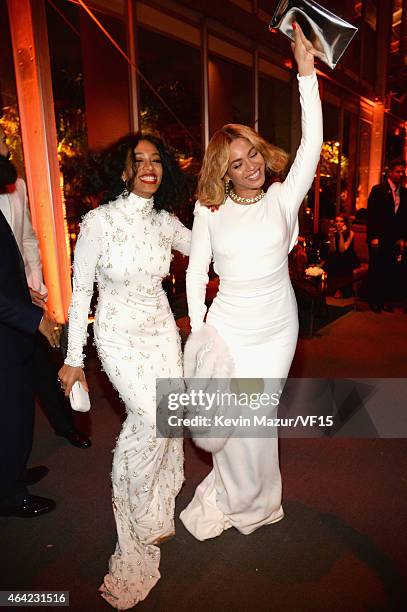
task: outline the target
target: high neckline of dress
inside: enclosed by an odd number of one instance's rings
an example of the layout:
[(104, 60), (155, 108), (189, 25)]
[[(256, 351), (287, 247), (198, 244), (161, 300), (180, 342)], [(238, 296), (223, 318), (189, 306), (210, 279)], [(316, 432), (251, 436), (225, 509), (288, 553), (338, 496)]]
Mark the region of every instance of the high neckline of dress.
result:
[(126, 208), (130, 208), (135, 211), (139, 212), (143, 215), (147, 215), (151, 213), (154, 206), (154, 198), (144, 198), (132, 192), (128, 195), (122, 195), (122, 201)]

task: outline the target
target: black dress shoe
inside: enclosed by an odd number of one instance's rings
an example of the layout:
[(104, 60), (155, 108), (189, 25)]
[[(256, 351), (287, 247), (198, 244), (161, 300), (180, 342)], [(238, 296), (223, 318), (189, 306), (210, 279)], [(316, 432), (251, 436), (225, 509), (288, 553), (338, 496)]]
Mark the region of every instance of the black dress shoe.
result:
[(394, 312), (393, 308), (389, 305), (384, 305), (382, 308), (384, 312), (392, 313)]
[(370, 310), (375, 313), (380, 314), (382, 313), (382, 308), (380, 306), (376, 305), (370, 305)]
[(65, 432), (58, 432), (57, 435), (64, 437), (74, 446), (78, 448), (87, 448), (91, 447), (91, 441), (87, 436), (80, 432), (76, 430), (72, 430)]
[(7, 507), (8, 506), (0, 506), (0, 516), (4, 516), (25, 518), (31, 518), (40, 516), (54, 510), (56, 504), (54, 500), (28, 494), (19, 505)]
[(22, 482), (26, 485), (31, 485), (35, 484), (44, 478), (48, 474), (49, 470), (46, 466), (37, 466), (35, 467), (27, 468), (23, 477)]

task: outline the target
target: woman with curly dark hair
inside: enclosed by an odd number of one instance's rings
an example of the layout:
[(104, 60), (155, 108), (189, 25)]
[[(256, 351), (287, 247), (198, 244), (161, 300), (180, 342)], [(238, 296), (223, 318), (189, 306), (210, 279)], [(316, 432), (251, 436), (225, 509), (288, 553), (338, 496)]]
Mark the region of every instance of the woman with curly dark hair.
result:
[(190, 231), (171, 213), (186, 195), (185, 179), (174, 157), (161, 140), (151, 135), (127, 135), (93, 159), (96, 170), (88, 189), (102, 194), (102, 205), (86, 214), (83, 220), (75, 252), (73, 294), (70, 310), (67, 358), (58, 375), (67, 396), (77, 380), (87, 389), (83, 366), (82, 348), (86, 341), (87, 319), (94, 281), (98, 282), (99, 296), (94, 327), (95, 341), (103, 367), (125, 404), (127, 415), (115, 448), (112, 473), (113, 501), (118, 537), (115, 553), (110, 557), (109, 570), (100, 589), (102, 595), (114, 608), (127, 609), (144, 599), (160, 577), (159, 568), (160, 550), (156, 543), (174, 533), (174, 502), (183, 481), (182, 439), (155, 438), (155, 378), (178, 378), (182, 376), (182, 363), (179, 334), (161, 283), (169, 270), (172, 248), (189, 255)]

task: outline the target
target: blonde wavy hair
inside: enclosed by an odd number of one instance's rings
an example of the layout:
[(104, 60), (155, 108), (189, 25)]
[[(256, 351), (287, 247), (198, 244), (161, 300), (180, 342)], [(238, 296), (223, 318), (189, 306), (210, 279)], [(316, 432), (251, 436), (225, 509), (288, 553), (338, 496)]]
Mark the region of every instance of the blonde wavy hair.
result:
[(225, 197), (225, 185), (224, 178), (228, 170), (230, 143), (237, 138), (245, 138), (265, 159), (266, 171), (275, 176), (281, 176), (288, 162), (288, 154), (281, 149), (269, 143), (250, 127), (238, 124), (227, 124), (217, 131), (212, 137), (205, 153), (199, 177), (197, 192), (197, 197), (202, 205), (211, 206), (219, 206), (223, 204)]

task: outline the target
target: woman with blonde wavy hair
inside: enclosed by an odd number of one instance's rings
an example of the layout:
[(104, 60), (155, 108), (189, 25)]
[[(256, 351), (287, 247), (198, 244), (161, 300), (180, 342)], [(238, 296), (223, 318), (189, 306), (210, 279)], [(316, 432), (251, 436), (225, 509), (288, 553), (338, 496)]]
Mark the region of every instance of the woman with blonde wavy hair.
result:
[(288, 162), (288, 153), (264, 140), (258, 133), (248, 126), (237, 124), (227, 124), (215, 133), (210, 142), (203, 161), (197, 193), (200, 204), (218, 206), (226, 203), (225, 194), (229, 195), (230, 184), (231, 180), (228, 174), (230, 151), (230, 146), (233, 141), (240, 139), (247, 141), (262, 157), (264, 161), (265, 173), (275, 178), (281, 176)]
[[(297, 212), (313, 180), (322, 145), (322, 117), (317, 78), (314, 68), (314, 50), (297, 24), (293, 24), (295, 37), (292, 47), (298, 67), (298, 78), (302, 115), (302, 139), (293, 164), (285, 180), (281, 183), (281, 174), (287, 162), (287, 154), (268, 143), (249, 127), (231, 124), (225, 126), (214, 134), (206, 151), (199, 182), (189, 265), (187, 273), (187, 293), (192, 332), (186, 346), (185, 359), (185, 374), (194, 375), (206, 352), (215, 352), (212, 362), (232, 364), (231, 373), (237, 385), (240, 379), (263, 379), (256, 382), (247, 380), (246, 385), (266, 392), (279, 387), (281, 380), (287, 377), (296, 346), (298, 331), (297, 306), (288, 271), (288, 254), (295, 244), (298, 233)], [(263, 526), (283, 519), (277, 436), (261, 437), (262, 433), (251, 429), (250, 438), (232, 436), (216, 440), (217, 431), (211, 442), (196, 439), (196, 443), (207, 449), (212, 445), (213, 469), (199, 485), (191, 502), (181, 514), (181, 519), (188, 530), (199, 540), (218, 536), (223, 530), (233, 526), (246, 535)], [(213, 256), (215, 270), (220, 278), (219, 291), (207, 314), (205, 304), (205, 292), (208, 279), (208, 269)], [(270, 405), (268, 414), (274, 417), (276, 408)], [(267, 176), (272, 184), (263, 192)]]

